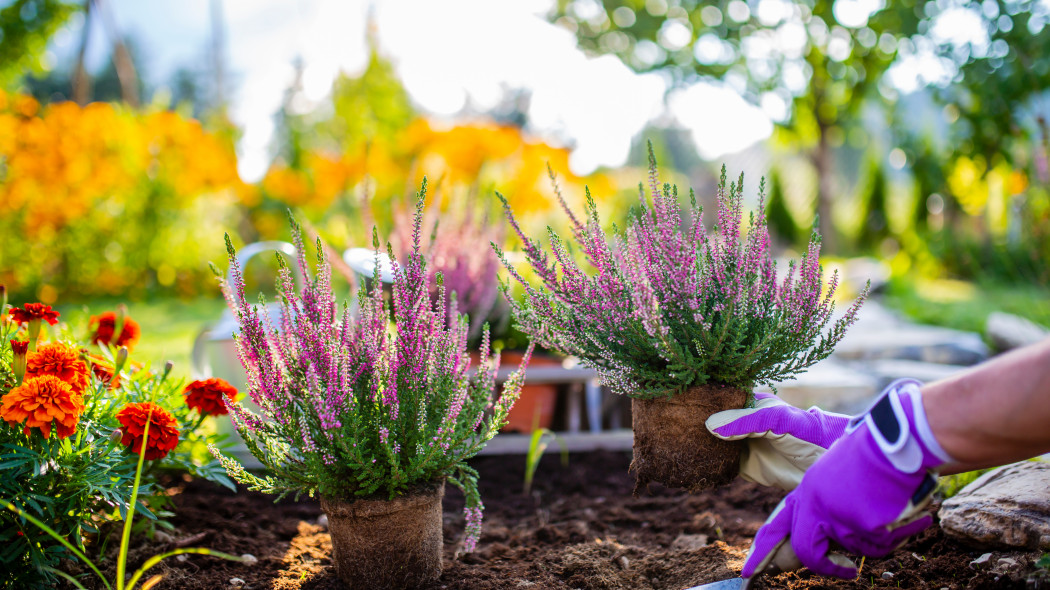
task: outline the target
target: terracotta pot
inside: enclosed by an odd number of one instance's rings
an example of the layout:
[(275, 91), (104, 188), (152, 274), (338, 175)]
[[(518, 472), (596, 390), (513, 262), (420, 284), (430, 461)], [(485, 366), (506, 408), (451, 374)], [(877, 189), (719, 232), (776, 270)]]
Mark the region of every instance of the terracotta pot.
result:
[(321, 506), (328, 518), (328, 526), (333, 546), (333, 558), (338, 576), (348, 589), (364, 588), (389, 590), (415, 588), (439, 578), (442, 571), (442, 503), (444, 480), (413, 493), (390, 500), (380, 499), (346, 499), (321, 496)]
[[(531, 433), (536, 427), (543, 428), (550, 428), (553, 420), (557, 398), (558, 388), (556, 384), (523, 385), (519, 399), (508, 414), (508, 423), (502, 428), (500, 432), (514, 432)], [(523, 357), (523, 353), (519, 351), (503, 351), (501, 355), (501, 366), (512, 367), (518, 367)], [(555, 357), (539, 355), (534, 355), (530, 360), (529, 367), (548, 366), (561, 366), (561, 360)]]
[(705, 421), (713, 413), (724, 410), (743, 408), (747, 401), (748, 391), (713, 383), (691, 388), (682, 394), (650, 400), (632, 399), (633, 457), (630, 469), (636, 476), (635, 494), (652, 481), (671, 487), (682, 488), (694, 493), (728, 483), (738, 474), (741, 450), (747, 447), (744, 441), (726, 442), (711, 435), (705, 427)]

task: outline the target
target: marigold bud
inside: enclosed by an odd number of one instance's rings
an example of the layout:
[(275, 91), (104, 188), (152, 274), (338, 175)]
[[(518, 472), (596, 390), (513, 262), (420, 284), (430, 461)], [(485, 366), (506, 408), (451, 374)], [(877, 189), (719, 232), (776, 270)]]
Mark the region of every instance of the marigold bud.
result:
[(13, 363), (12, 368), (17, 384), (21, 385), (23, 379), (27, 369), (27, 356), (29, 345), (28, 341), (11, 340), (11, 344), (13, 352)]
[(129, 355), (129, 351), (127, 346), (120, 346), (114, 360), (114, 375), (119, 374), (127, 362)]

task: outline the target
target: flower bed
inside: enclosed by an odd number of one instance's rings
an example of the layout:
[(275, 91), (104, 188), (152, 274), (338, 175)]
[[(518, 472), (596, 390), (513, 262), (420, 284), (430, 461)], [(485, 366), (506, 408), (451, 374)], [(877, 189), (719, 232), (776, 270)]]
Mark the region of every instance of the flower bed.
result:
[[(654, 589), (678, 590), (736, 575), (754, 534), (784, 493), (738, 480), (726, 487), (695, 495), (654, 485), (650, 496), (632, 497), (633, 479), (627, 472), (630, 453), (597, 452), (571, 455), (567, 468), (554, 453), (541, 460), (531, 498), (521, 495), (524, 456), (482, 456), (470, 461), (480, 474), (480, 492), (486, 500), (486, 521), (476, 552), (457, 556), (462, 536), (462, 495), (450, 487), (444, 503), (444, 574), (423, 590), (558, 589), (580, 588), (585, 590)], [(317, 523), (322, 513), (316, 501), (273, 503), (270, 496), (243, 492), (236, 494), (204, 481), (179, 481), (170, 484), (176, 510), (173, 534), (139, 550), (143, 558), (184, 540), (235, 554), (250, 553), (259, 560), (250, 566), (197, 556), (185, 562), (166, 561), (156, 569), (166, 577), (157, 588), (195, 590), (231, 588), (230, 579), (241, 578), (244, 588), (284, 590), (341, 590), (332, 564), (328, 531)], [(854, 582), (814, 576), (804, 570), (770, 579), (764, 588), (790, 589), (951, 588), (955, 589), (1024, 588), (1023, 572), (1033, 570), (1031, 553), (993, 553), (992, 566), (1002, 557), (1013, 557), (1019, 564), (1005, 575), (986, 566), (974, 570), (967, 565), (981, 553), (944, 538), (936, 525), (883, 560), (866, 560), (860, 578)], [(689, 535), (707, 535), (710, 545), (694, 549), (687, 545), (700, 539)], [(883, 579), (883, 572), (895, 574), (891, 579)]]

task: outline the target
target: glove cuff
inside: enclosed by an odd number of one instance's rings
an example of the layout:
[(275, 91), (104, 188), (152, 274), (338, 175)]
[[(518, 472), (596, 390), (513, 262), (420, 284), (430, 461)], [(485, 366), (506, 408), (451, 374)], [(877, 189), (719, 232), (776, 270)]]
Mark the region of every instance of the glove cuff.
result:
[(923, 405), (919, 381), (912, 379), (901, 379), (891, 383), (866, 411), (851, 418), (846, 430), (847, 434), (863, 427), (867, 427), (875, 444), (895, 469), (904, 473), (915, 473), (923, 469), (933, 469), (953, 461), (936, 440), (929, 425)]

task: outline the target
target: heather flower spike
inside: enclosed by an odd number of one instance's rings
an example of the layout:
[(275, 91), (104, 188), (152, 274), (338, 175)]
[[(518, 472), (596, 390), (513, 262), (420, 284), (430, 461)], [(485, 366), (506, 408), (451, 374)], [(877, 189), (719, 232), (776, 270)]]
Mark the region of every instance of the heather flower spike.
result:
[[(379, 279), (358, 291), (355, 311), (337, 304), (331, 288), (331, 269), (319, 242), (312, 274), (299, 225), (291, 218), (292, 236), (304, 285), (297, 289), (287, 264), (279, 264), (277, 286), (280, 317), (276, 320), (246, 300), (235, 249), (228, 235), (229, 276), (221, 280), (224, 294), (241, 327), (236, 346), (247, 375), (247, 397), (260, 409), (256, 413), (229, 399), (222, 400), (251, 453), (271, 471), (264, 477), (253, 475), (228, 458), (217, 455), (232, 476), (252, 489), (279, 494), (319, 493), (332, 497), (394, 498), (429, 483), (446, 479), (463, 490), (466, 498), (467, 536), (464, 547), (469, 552), (477, 541), (482, 508), (475, 471), (466, 464), (503, 425), (523, 382), (525, 362), (505, 383), (501, 395), (495, 395), (498, 358), (492, 355), (485, 337), (479, 367), (473, 368), (466, 347), (466, 320), (448, 323), (444, 299), (428, 296), (436, 281), (427, 273), (425, 256), (420, 249), (420, 227), (426, 187), (423, 183), (414, 220), (414, 246), (404, 260), (394, 261), (391, 297), (385, 297)], [(377, 231), (373, 230), (373, 245), (378, 258), (380, 245)]]
[[(602, 227), (594, 200), (588, 193), (585, 215), (578, 219), (569, 209), (552, 174), (555, 195), (569, 217), (571, 232), (580, 255), (575, 257), (561, 237), (550, 229), (548, 249), (522, 232), (505, 198), (500, 195), (508, 221), (522, 242), (524, 254), (539, 281), (527, 282), (499, 249), (493, 246), (510, 275), (525, 287), (524, 299), (510, 301), (520, 328), (541, 345), (575, 356), (597, 369), (604, 382), (617, 392), (644, 399), (673, 395), (709, 382), (744, 388), (789, 379), (830, 354), (855, 319), (867, 292), (867, 287), (840, 318), (833, 321), (834, 296), (839, 280), (836, 272), (825, 285), (819, 261), (820, 236), (814, 231), (805, 254), (778, 279), (764, 208), (764, 180), (759, 186), (759, 209), (750, 215), (744, 232), (743, 176), (728, 185), (724, 165), (717, 191), (718, 208), (713, 231), (704, 230), (701, 208), (691, 190), (688, 207), (680, 207), (677, 188), (660, 182), (650, 144), (648, 187), (640, 184), (637, 212), (630, 216), (624, 229), (614, 227), (610, 236)], [(581, 268), (578, 258), (585, 260), (588, 269)]]

